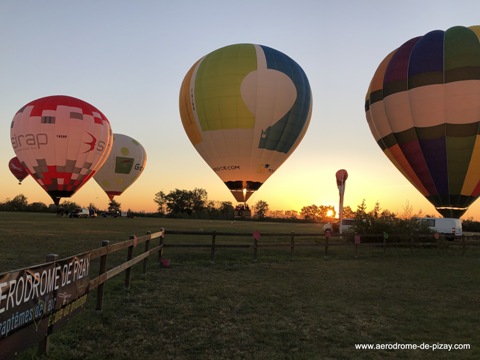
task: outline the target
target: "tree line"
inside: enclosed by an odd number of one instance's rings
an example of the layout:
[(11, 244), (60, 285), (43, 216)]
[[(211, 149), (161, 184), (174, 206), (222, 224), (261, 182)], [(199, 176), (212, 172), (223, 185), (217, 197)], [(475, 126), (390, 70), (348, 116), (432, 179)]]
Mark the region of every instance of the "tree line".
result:
[[(166, 193), (162, 191), (157, 192), (153, 200), (157, 206), (157, 213), (147, 214), (143, 212), (132, 213), (145, 216), (149, 215), (176, 218), (209, 219), (230, 220), (234, 218), (235, 207), (231, 201), (215, 201), (209, 200), (207, 190), (200, 188), (189, 190), (176, 189)], [(427, 217), (420, 212), (415, 214), (412, 207), (407, 204), (402, 214), (397, 214), (381, 208), (378, 201), (372, 210), (368, 211), (366, 202), (364, 199), (354, 212), (349, 205), (343, 208), (343, 218), (355, 218), (357, 230), (363, 233), (372, 233), (379, 234), (384, 232), (401, 233), (419, 231), (412, 219), (419, 217)], [(252, 207), (253, 217), (260, 220), (311, 222), (325, 223), (335, 221), (336, 213), (334, 206), (330, 205), (309, 205), (302, 207), (300, 212), (293, 210), (282, 210), (270, 211), (268, 202), (259, 199)], [(13, 198), (0, 203), (0, 211), (57, 212), (58, 208), (55, 204), (47, 205), (41, 202), (29, 203), (27, 198), (22, 193)], [(464, 231), (480, 231), (480, 223), (470, 218), (462, 221)], [(69, 212), (81, 206), (74, 202), (66, 200), (61, 202), (59, 206)], [(121, 211), (121, 204), (113, 200), (106, 211)], [(99, 211), (92, 202), (86, 207)]]
[[(19, 194), (12, 199), (8, 199), (3, 202), (0, 202), (0, 211), (10, 211), (31, 212), (35, 212), (58, 213), (59, 209), (63, 209), (63, 213), (67, 214), (71, 212), (75, 209), (84, 207), (89, 209), (93, 209), (96, 213), (100, 211), (92, 202), (87, 206), (82, 206), (75, 202), (66, 200), (62, 201), (58, 206), (54, 204), (47, 205), (42, 202), (37, 202), (29, 203), (27, 198), (24, 194)], [(122, 205), (113, 199), (109, 204), (109, 208), (104, 212), (115, 211), (120, 211)]]
[[(157, 204), (157, 212), (164, 216), (180, 218), (201, 218), (224, 219), (233, 219), (235, 208), (232, 202), (228, 201), (214, 201), (208, 200), (208, 195), (206, 189), (196, 188), (193, 190), (186, 190), (176, 189), (167, 193), (160, 191), (155, 194), (154, 202)], [(252, 207), (254, 218), (261, 219), (292, 220), (314, 222), (324, 222), (335, 217), (336, 213), (334, 207), (330, 205), (312, 205), (304, 206), (300, 212), (293, 210), (282, 210), (270, 211), (270, 206), (265, 200), (258, 200)], [(347, 206), (344, 210), (344, 216), (353, 216), (353, 211)]]

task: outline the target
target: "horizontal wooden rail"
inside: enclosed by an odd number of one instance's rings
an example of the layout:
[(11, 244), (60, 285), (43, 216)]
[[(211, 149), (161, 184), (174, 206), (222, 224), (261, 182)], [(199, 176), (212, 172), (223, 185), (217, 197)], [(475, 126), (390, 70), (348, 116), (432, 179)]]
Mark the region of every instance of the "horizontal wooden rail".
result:
[[(387, 234), (390, 239), (388, 242), (385, 234), (332, 234), (328, 235), (319, 233), (258, 233), (256, 237), (254, 233), (240, 232), (235, 233), (231, 232), (203, 231), (190, 231), (168, 230), (164, 233), (168, 235), (184, 235), (207, 236), (211, 237), (211, 243), (192, 244), (169, 242), (164, 243), (165, 248), (211, 248), (211, 259), (212, 265), (215, 261), (215, 252), (217, 248), (253, 248), (253, 252), (254, 260), (257, 260), (258, 248), (272, 248), (289, 247), (291, 257), (293, 259), (294, 249), (300, 247), (324, 247), (325, 258), (327, 256), (329, 247), (353, 247), (357, 258), (360, 247), (383, 248), (384, 252), (389, 247), (405, 247), (410, 248), (413, 253), (413, 248), (424, 247), (429, 247), (462, 246), (464, 255), (467, 246), (480, 246), (479, 237), (469, 237), (469, 242), (465, 236), (453, 241), (446, 241), (443, 239), (435, 239), (433, 234), (420, 234), (416, 235), (400, 234)], [(218, 244), (218, 236), (237, 237), (247, 237), (251, 240), (253, 237), (253, 242), (246, 244)], [(258, 240), (267, 237), (272, 237), (281, 238), (290, 237), (290, 242), (271, 242)], [(304, 240), (299, 241), (297, 240), (304, 238)], [(391, 239), (399, 239), (394, 241)]]
[[(166, 248), (180, 248), (184, 247), (193, 248), (211, 248), (212, 244), (178, 244), (174, 243), (176, 244), (164, 244), (165, 249)], [(233, 248), (249, 248), (253, 246), (250, 244), (215, 244), (216, 247)]]
[(149, 250), (149, 251), (143, 253), (134, 258), (115, 267), (101, 274), (89, 282), (89, 290), (94, 289), (105, 282), (109, 279), (117, 275), (126, 269), (138, 263), (153, 254), (159, 251), (164, 245), (158, 246)]
[(131, 239), (103, 247), (91, 250), (90, 255), (91, 259), (93, 259), (124, 249), (129, 247), (133, 245), (135, 240), (137, 245), (145, 242), (154, 238), (158, 238), (157, 234), (161, 234), (159, 233), (154, 234), (140, 236), (135, 239)]
[[(110, 245), (106, 240), (102, 242), (102, 247), (91, 251), (91, 258), (96, 258), (100, 257), (100, 264), (99, 275), (95, 278), (90, 280), (89, 285), (90, 289), (98, 288), (97, 295), (97, 301), (96, 310), (101, 310), (103, 306), (104, 288), (104, 283), (109, 279), (124, 271), (126, 272), (125, 279), (125, 287), (129, 288), (130, 283), (131, 267), (139, 262), (144, 261), (143, 272), (146, 273), (146, 261), (150, 255), (158, 253), (158, 261), (160, 262), (163, 249), (163, 244), (164, 230), (153, 233), (147, 232), (147, 234), (139, 237), (132, 235), (129, 240)], [(107, 255), (123, 249), (128, 249), (127, 261), (113, 268), (106, 270)], [(133, 258), (133, 249), (142, 243), (145, 243), (144, 251)], [(150, 248), (150, 241), (153, 239), (158, 239), (159, 243), (156, 247)]]

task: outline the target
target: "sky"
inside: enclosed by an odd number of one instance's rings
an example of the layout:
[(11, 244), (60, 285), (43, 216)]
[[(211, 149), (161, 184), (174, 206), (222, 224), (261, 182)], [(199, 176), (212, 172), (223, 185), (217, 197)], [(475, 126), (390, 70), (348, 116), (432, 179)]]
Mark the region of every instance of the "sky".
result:
[[(178, 103), (180, 86), (186, 73), (199, 58), (219, 48), (235, 43), (254, 43), (268, 46), (285, 53), (301, 66), (309, 79), (313, 97), (313, 109), (309, 128), (297, 149), (248, 201), (251, 206), (261, 200), (268, 202), (270, 210), (299, 210), (308, 205), (331, 205), (338, 208), (339, 196), (334, 175), (338, 169), (346, 169), (349, 175), (346, 185), (344, 204), (355, 210), (364, 199), (370, 211), (378, 201), (381, 208), (401, 214), (410, 208), (413, 212), (439, 216), (432, 205), (404, 178), (378, 147), (367, 125), (364, 108), (365, 95), (376, 68), (386, 55), (409, 39), (437, 29), (444, 30), (457, 25), (470, 26), (479, 24), (480, 4), (478, 0), (437, 1), (421, 0), (386, 1), (382, 0), (295, 0), (249, 0), (237, 1), (215, 0), (137, 1), (107, 0), (62, 1), (2, 0), (0, 6), (0, 117), (3, 128), (0, 134), (0, 202), (25, 194), (29, 203), (39, 201), (50, 204), (52, 200), (30, 176), (20, 186), (8, 168), (8, 161), (15, 156), (10, 139), (10, 124), (15, 113), (28, 102), (49, 95), (69, 95), (86, 101), (101, 110), (109, 120), (114, 133), (128, 134), (144, 146), (148, 158), (144, 172), (122, 195), (115, 198), (124, 210), (155, 212), (157, 207), (153, 199), (158, 191), (205, 189), (209, 200), (236, 202), (225, 185), (204, 161), (190, 142), (181, 123)], [(91, 202), (101, 209), (107, 209), (109, 198), (92, 178), (68, 200), (87, 207)], [(480, 220), (480, 201), (476, 200), (462, 218)]]

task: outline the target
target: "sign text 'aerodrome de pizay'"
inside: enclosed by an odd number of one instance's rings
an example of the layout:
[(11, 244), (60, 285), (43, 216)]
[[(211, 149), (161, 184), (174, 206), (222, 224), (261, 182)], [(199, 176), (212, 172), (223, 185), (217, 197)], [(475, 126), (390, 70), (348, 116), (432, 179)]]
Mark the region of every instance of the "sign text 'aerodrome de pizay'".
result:
[(42, 340), (86, 303), (89, 282), (90, 254), (83, 254), (69, 258), (38, 266), (0, 274), (0, 344), (2, 359), (10, 359), (23, 350)]

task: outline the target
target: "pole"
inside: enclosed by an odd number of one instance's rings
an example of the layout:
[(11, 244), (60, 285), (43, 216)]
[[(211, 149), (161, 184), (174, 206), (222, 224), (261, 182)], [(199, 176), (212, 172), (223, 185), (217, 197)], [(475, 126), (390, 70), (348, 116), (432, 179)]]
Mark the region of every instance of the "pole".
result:
[(343, 206), (345, 187), (345, 183), (348, 177), (348, 173), (345, 169), (341, 169), (336, 172), (336, 179), (337, 185), (339, 192), (339, 231), (340, 237), (342, 234), (343, 211)]
[(340, 191), (339, 210), (339, 231), (340, 237), (342, 234), (342, 230), (343, 214), (343, 210), (344, 188), (344, 184), (342, 179), (342, 184), (341, 186), (342, 190)]
[(212, 265), (216, 264), (215, 263), (215, 259), (216, 241), (216, 230), (214, 230), (212, 231), (211, 246), (211, 251), (210, 260)]

